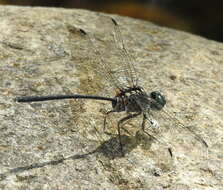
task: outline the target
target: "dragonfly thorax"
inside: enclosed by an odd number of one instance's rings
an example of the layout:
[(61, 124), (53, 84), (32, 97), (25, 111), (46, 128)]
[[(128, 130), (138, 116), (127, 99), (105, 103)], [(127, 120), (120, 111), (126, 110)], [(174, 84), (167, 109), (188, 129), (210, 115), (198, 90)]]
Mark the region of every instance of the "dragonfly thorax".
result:
[(150, 93), (150, 95), (149, 95), (141, 88), (130, 88), (125, 91), (123, 91), (119, 94), (116, 97), (117, 102), (113, 102), (112, 106), (115, 111), (118, 112), (124, 111), (129, 112), (143, 112), (151, 109), (156, 110), (161, 110), (164, 106), (166, 103), (166, 101), (163, 95), (162, 95), (158, 92), (155, 91)]

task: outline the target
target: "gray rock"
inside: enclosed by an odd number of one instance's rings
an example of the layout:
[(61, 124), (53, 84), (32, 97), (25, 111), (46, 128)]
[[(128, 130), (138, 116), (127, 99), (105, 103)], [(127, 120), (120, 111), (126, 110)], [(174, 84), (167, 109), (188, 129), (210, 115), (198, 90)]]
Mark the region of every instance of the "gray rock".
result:
[[(110, 42), (110, 33), (113, 29), (105, 15), (83, 10), (71, 10), (47, 8), (13, 7), (4, 6), (0, 8), (0, 65), (0, 122), (0, 189), (173, 189), (223, 189), (223, 97), (223, 44), (186, 33), (160, 27), (148, 22), (112, 15), (118, 21), (126, 45), (129, 51), (137, 60), (136, 67), (139, 73), (141, 85), (147, 90), (161, 90), (167, 97), (167, 109), (184, 123), (190, 126), (205, 139), (210, 148), (206, 149), (190, 135), (181, 130), (175, 131), (176, 126), (171, 126), (173, 130), (167, 131), (160, 140), (162, 144), (154, 141), (140, 131), (141, 117), (128, 122), (125, 127), (132, 135), (123, 132), (122, 138), (124, 143), (125, 157), (120, 156), (116, 127), (117, 121), (125, 113), (117, 113), (109, 118), (107, 130), (109, 134), (103, 132), (103, 118), (105, 110), (111, 109), (110, 103), (101, 101), (87, 100), (68, 100), (28, 103), (18, 103), (14, 101), (14, 97), (32, 95), (69, 94), (73, 93), (103, 95), (114, 97), (116, 92), (106, 81), (97, 61), (92, 52), (90, 47), (76, 31), (81, 28), (94, 35), (98, 47), (113, 69), (123, 65), (117, 52)], [(165, 143), (171, 146), (173, 153), (173, 158), (168, 152)]]

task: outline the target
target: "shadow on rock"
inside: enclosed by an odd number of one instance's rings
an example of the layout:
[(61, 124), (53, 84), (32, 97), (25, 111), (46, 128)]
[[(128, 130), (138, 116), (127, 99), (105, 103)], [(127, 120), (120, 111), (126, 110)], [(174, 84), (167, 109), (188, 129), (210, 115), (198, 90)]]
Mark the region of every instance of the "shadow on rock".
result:
[[(39, 163), (34, 163), (26, 166), (14, 168), (9, 170), (9, 171), (4, 173), (0, 173), (0, 181), (4, 180), (7, 176), (24, 172), (32, 169), (39, 168), (50, 165), (57, 165), (64, 162), (66, 160), (72, 159), (74, 160), (79, 159), (83, 159), (92, 154), (98, 153), (101, 154), (110, 159), (113, 159), (123, 157), (122, 153), (120, 150), (119, 138), (118, 139), (118, 136), (112, 138), (107, 141), (105, 141), (98, 147), (94, 150), (88, 153), (84, 154), (78, 154), (64, 158), (62, 158), (55, 160)], [(124, 155), (125, 155), (130, 152), (140, 144), (141, 144), (143, 149), (149, 149), (151, 145), (152, 141), (148, 136), (145, 136), (145, 134), (138, 131), (135, 136), (129, 136), (125, 135), (121, 136), (122, 141), (123, 145), (123, 151)]]

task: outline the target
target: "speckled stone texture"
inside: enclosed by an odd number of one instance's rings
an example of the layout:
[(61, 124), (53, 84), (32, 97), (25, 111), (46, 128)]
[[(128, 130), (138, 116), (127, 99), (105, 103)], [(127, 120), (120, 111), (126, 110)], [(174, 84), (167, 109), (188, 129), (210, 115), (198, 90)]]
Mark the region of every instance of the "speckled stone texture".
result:
[[(125, 125), (130, 134), (122, 131), (125, 156), (120, 155), (117, 134), (117, 121), (126, 113), (117, 113), (109, 118), (105, 134), (103, 130), (103, 119), (105, 111), (111, 109), (110, 103), (102, 101), (86, 100), (67, 100), (31, 103), (18, 103), (13, 100), (16, 96), (35, 95), (66, 94), (74, 93), (102, 95), (112, 97), (117, 93), (106, 81), (105, 73), (100, 72), (100, 67), (89, 46), (75, 30), (81, 28), (94, 35), (99, 50), (104, 56), (113, 69), (118, 68), (123, 64), (118, 53), (110, 43), (109, 33), (114, 29), (106, 21), (106, 17), (102, 14), (83, 10), (0, 6), (0, 13), (0, 151), (0, 190), (28, 189), (149, 189), (212, 190), (223, 189), (223, 60), (223, 44), (186, 33), (157, 26), (148, 22), (112, 15), (118, 22), (128, 51), (137, 59), (135, 66), (139, 72), (140, 83), (148, 92), (152, 90), (161, 90), (167, 99), (166, 109), (187, 126), (191, 126), (207, 143), (209, 148), (205, 148), (191, 135), (173, 124), (169, 125), (168, 118), (161, 122), (171, 129), (163, 133), (160, 142), (154, 141), (140, 131), (141, 117), (132, 120)], [(168, 145), (173, 150), (172, 158), (167, 149)]]

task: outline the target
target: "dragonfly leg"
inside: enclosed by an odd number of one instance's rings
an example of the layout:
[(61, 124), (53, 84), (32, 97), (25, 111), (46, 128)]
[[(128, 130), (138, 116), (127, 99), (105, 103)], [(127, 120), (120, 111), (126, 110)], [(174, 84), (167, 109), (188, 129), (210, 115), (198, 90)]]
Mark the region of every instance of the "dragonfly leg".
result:
[(104, 122), (103, 131), (105, 134), (106, 127), (107, 121), (106, 123), (107, 118), (110, 113), (114, 113), (115, 111), (116, 110), (111, 110), (105, 113)]
[(143, 119), (141, 127), (142, 125), (142, 131), (149, 136), (154, 140), (157, 140), (155, 141), (160, 142), (157, 138), (150, 134), (146, 131), (145, 130), (145, 121), (148, 119), (150, 121), (145, 113), (144, 115), (143, 113)]
[[(112, 134), (105, 131), (106, 130), (106, 126), (107, 122), (106, 121), (109, 114), (112, 113), (117, 112), (115, 110), (111, 110), (107, 112), (106, 113), (104, 119), (104, 121), (103, 132), (109, 135), (113, 135)], [(131, 133), (129, 133), (129, 131), (123, 127), (121, 128), (127, 133), (129, 134), (127, 135), (131, 135)]]
[[(162, 144), (165, 144), (162, 142), (154, 136), (150, 134), (146, 131), (145, 130), (145, 122), (147, 118), (149, 121), (150, 121), (145, 113), (144, 115), (143, 113), (143, 119), (141, 127), (142, 125), (142, 131), (154, 140)], [(169, 147), (167, 147), (169, 153), (172, 158), (173, 156), (172, 149)]]
[(124, 156), (123, 147), (121, 137), (121, 129), (122, 129), (128, 132), (129, 133), (125, 128), (121, 127), (121, 124), (126, 121), (135, 117), (136, 117), (142, 113), (141, 112), (137, 113), (128, 115), (127, 116), (123, 118), (118, 121), (118, 134), (120, 146), (120, 151), (121, 149), (122, 156)]

